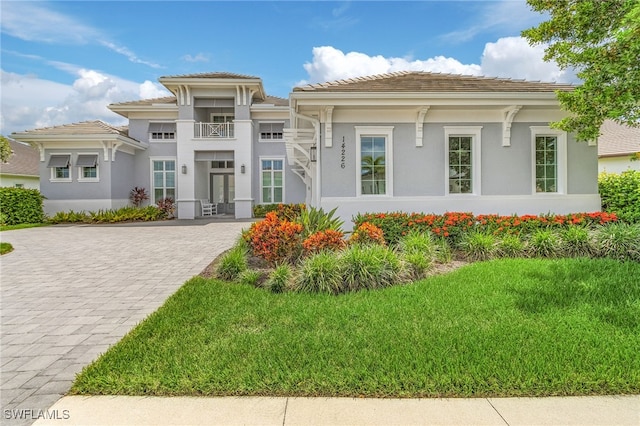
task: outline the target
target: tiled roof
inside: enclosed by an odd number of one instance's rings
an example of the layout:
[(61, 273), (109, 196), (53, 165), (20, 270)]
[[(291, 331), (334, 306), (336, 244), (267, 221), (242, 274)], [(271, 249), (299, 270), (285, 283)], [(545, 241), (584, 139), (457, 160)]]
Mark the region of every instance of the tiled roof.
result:
[(288, 99), (274, 96), (271, 96), (267, 95), (265, 100), (258, 100), (253, 103), (258, 104), (272, 104), (275, 106), (286, 106), (290, 105)]
[(598, 139), (598, 155), (602, 157), (624, 155), (629, 155), (635, 153), (640, 152), (640, 127), (630, 127), (622, 125), (610, 120), (606, 120), (601, 127), (601, 135)]
[(401, 71), (392, 73), (353, 78), (324, 83), (314, 84), (293, 88), (294, 92), (414, 92), (553, 92), (557, 90), (569, 91), (573, 90), (574, 86), (567, 84), (536, 82), (498, 78), (446, 74), (423, 72)]
[(99, 120), (95, 120), (57, 126), (35, 129), (17, 133), (29, 135), (77, 135), (100, 134), (115, 134), (128, 137), (128, 128), (125, 126), (121, 126), (117, 127), (103, 122)]
[(125, 106), (146, 105), (150, 106), (154, 104), (176, 104), (176, 96), (168, 96), (166, 97), (157, 98), (149, 99), (145, 99), (134, 101), (130, 101), (112, 104), (110, 105), (117, 106)]
[(13, 152), (9, 158), (7, 163), (2, 163), (0, 167), (1, 173), (6, 174), (29, 176), (39, 176), (39, 155), (38, 151), (29, 145), (9, 139), (10, 146)]
[(240, 74), (231, 73), (227, 72), (210, 72), (208, 73), (202, 73), (192, 74), (178, 75), (164, 76), (160, 77), (161, 79), (172, 78), (208, 78), (231, 79), (259, 79), (259, 77)]

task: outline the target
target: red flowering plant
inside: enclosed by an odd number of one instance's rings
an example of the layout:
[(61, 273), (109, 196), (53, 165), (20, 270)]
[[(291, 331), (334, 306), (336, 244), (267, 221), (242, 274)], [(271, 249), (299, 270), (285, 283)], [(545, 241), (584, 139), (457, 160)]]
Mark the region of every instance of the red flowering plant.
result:
[(254, 223), (245, 237), (249, 244), (254, 255), (262, 258), (273, 265), (285, 262), (294, 263), (299, 259), (302, 253), (302, 225), (286, 220), (279, 219), (276, 212), (269, 212), (263, 221)]
[(346, 246), (346, 242), (344, 239), (344, 234), (336, 230), (328, 229), (323, 231), (319, 231), (311, 235), (302, 242), (305, 254), (312, 254), (327, 250), (332, 251), (340, 250)]
[(359, 226), (356, 229), (352, 234), (349, 240), (349, 243), (354, 244), (367, 244), (386, 245), (386, 243), (382, 229), (373, 224), (368, 222), (364, 222)]

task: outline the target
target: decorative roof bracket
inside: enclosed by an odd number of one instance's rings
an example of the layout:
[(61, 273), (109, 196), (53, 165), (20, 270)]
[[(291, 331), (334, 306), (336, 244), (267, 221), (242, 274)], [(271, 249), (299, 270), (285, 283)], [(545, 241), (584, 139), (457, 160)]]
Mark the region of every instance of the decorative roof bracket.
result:
[(417, 113), (416, 124), (416, 140), (415, 142), (417, 147), (423, 147), (423, 133), (424, 119), (430, 107), (426, 106), (419, 109)]
[(522, 107), (520, 104), (515, 106), (511, 106), (503, 110), (503, 137), (502, 146), (506, 147), (511, 145), (511, 126), (514, 118), (519, 111)]
[(332, 147), (332, 120), (333, 106), (330, 106), (325, 108), (325, 147)]

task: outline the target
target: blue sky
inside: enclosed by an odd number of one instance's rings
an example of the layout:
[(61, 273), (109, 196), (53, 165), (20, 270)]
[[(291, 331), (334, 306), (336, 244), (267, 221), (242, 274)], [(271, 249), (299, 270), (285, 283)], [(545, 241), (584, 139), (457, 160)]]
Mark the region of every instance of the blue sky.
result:
[(543, 47), (531, 47), (519, 36), (521, 31), (542, 21), (545, 17), (531, 11), (524, 1), (383, 1), (371, 2), (289, 1), (233, 2), (211, 1), (182, 2), (164, 1), (58, 1), (40, 2), (3, 0), (1, 4), (1, 26), (2, 110), (0, 133), (92, 119), (120, 124), (124, 121), (105, 107), (108, 103), (167, 95), (157, 81), (160, 76), (215, 71), (225, 71), (260, 76), (268, 94), (286, 98), (294, 85), (407, 69), (552, 81), (573, 81), (576, 77), (542, 61)]

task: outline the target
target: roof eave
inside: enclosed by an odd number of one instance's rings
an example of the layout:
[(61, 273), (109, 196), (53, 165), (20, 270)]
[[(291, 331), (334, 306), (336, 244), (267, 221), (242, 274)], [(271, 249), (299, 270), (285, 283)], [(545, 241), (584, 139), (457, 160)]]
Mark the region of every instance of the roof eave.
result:
[(20, 133), (12, 133), (11, 137), (17, 140), (29, 143), (44, 143), (67, 142), (95, 142), (110, 141), (119, 142), (136, 149), (145, 150), (150, 146), (147, 144), (125, 136), (113, 133), (95, 134), (31, 134), (28, 132), (22, 132)]

